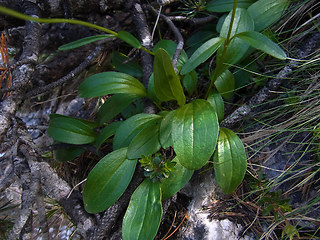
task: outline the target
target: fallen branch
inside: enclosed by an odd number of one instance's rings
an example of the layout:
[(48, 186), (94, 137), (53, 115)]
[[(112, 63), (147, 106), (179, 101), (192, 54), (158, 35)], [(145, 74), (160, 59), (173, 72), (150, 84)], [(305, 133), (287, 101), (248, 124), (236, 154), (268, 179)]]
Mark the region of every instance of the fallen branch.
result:
[(101, 46), (97, 46), (87, 58), (78, 66), (73, 70), (63, 77), (56, 81), (50, 84), (45, 85), (45, 86), (34, 89), (26, 93), (25, 98), (28, 99), (28, 98), (37, 96), (37, 95), (46, 93), (50, 91), (52, 91), (52, 89), (62, 85), (67, 82), (71, 79), (75, 77), (93, 63), (102, 52), (103, 51), (103, 47)]
[[(20, 60), (26, 62), (26, 63), (19, 66), (14, 73), (13, 78), (14, 83), (21, 87), (14, 92), (13, 92), (12, 96), (1, 102), (0, 109), (0, 138), (4, 136), (10, 126), (11, 121), (10, 120), (17, 110), (23, 100), (23, 96), (26, 90), (30, 87), (31, 83), (32, 75), (35, 69), (35, 61), (36, 63), (38, 58), (39, 52), (39, 43), (41, 27), (38, 23), (27, 21), (26, 24), (26, 30), (27, 34), (25, 37), (23, 45), (23, 51), (20, 57)], [(24, 13), (30, 15), (37, 16), (39, 15), (39, 11), (36, 5), (30, 2), (26, 1), (23, 6), (25, 10), (24, 9)]]
[(214, 15), (210, 15), (205, 17), (199, 18), (193, 18), (182, 16), (168, 16), (169, 19), (173, 21), (180, 21), (190, 23), (190, 24), (195, 26), (196, 25), (206, 24), (214, 20), (217, 20), (218, 18), (218, 17)]
[[(140, 3), (133, 3), (132, 6), (132, 10), (131, 10), (134, 22), (135, 25), (143, 46), (147, 49), (150, 50), (152, 49), (152, 37), (150, 32), (148, 26), (145, 14)], [(141, 56), (143, 75), (143, 84), (147, 89), (148, 87), (150, 77), (153, 72), (153, 60), (152, 56), (148, 53), (144, 51), (141, 52)], [(144, 112), (149, 113), (155, 113), (156, 109), (154, 105), (151, 100), (145, 98), (144, 103)]]
[[(166, 22), (173, 32), (178, 42), (178, 44), (172, 60), (172, 63), (175, 70), (177, 73), (177, 65), (178, 59), (180, 55), (182, 50), (183, 50), (184, 42), (183, 38), (179, 30), (170, 19), (170, 18), (163, 14), (160, 14), (160, 17)], [(147, 6), (157, 15), (159, 14), (159, 11), (155, 10), (151, 5)]]

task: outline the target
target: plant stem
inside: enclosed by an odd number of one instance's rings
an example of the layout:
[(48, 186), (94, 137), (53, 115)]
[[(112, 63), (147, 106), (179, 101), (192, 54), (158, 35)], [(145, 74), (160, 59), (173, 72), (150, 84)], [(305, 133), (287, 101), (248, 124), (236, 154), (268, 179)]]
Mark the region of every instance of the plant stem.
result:
[(67, 23), (80, 25), (84, 26), (103, 31), (104, 32), (117, 36), (118, 34), (115, 32), (106, 28), (90, 23), (84, 21), (72, 19), (54, 18), (39, 18), (26, 15), (7, 8), (0, 6), (0, 12), (6, 15), (7, 15), (20, 19), (28, 21), (32, 21), (40, 23)]
[[(20, 19), (27, 21), (31, 21), (41, 23), (66, 23), (80, 25), (95, 29), (114, 35), (114, 37), (118, 37), (118, 33), (109, 29), (94, 24), (79, 20), (74, 19), (54, 18), (40, 18), (34, 17), (17, 12), (8, 8), (7, 8), (0, 6), (0, 13), (14, 17)], [(141, 46), (141, 49), (148, 53), (152, 55), (154, 55), (154, 53), (145, 48), (146, 47)]]
[(229, 45), (232, 39), (231, 35), (234, 21), (237, 5), (237, 0), (234, 0), (233, 9), (233, 10), (230, 23), (228, 32), (227, 37), (224, 43), (224, 48), (221, 56), (219, 60), (217, 57), (217, 64), (212, 78), (207, 92), (206, 91), (205, 99), (207, 99), (214, 85), (214, 83), (220, 75), (222, 73), (221, 70), (223, 68), (224, 60), (226, 54), (227, 48)]
[(154, 55), (156, 54), (152, 52), (146, 48), (142, 46), (141, 45), (141, 50), (142, 50), (150, 54), (150, 55)]
[(280, 207), (279, 206), (276, 210), (277, 212), (278, 210), (278, 212), (283, 218), (286, 223), (286, 225), (290, 225), (290, 223), (286, 217), (285, 216), (285, 215), (282, 211)]

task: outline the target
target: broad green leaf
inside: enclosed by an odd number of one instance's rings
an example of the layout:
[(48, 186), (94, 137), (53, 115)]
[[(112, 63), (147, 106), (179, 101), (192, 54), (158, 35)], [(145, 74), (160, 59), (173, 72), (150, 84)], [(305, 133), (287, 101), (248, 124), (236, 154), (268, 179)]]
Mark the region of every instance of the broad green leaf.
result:
[(214, 165), (214, 170), (216, 181), (223, 191), (223, 192), (227, 194), (231, 194), (238, 186), (242, 181), (245, 175), (246, 169), (246, 155), (244, 147), (241, 141), (237, 135), (229, 129), (221, 128), (220, 131), (217, 147), (213, 157)]
[(144, 109), (144, 103), (142, 99), (140, 98), (138, 98), (127, 106), (126, 108), (121, 111), (121, 115), (126, 119), (127, 119), (137, 114), (143, 113)]
[(172, 130), (173, 148), (181, 164), (188, 169), (195, 170), (200, 168), (205, 165), (212, 155), (216, 145), (218, 137), (219, 127), (217, 115), (210, 103), (202, 99), (198, 99), (176, 110), (174, 116), (172, 123)]
[(113, 135), (114, 135), (117, 129), (118, 129), (122, 122), (113, 122), (109, 124), (101, 130), (97, 137), (95, 145), (96, 145), (97, 151), (105, 141)]
[[(239, 32), (253, 31), (254, 27), (254, 22), (252, 18), (246, 9), (238, 8), (236, 10), (232, 28), (230, 37), (232, 37), (236, 34), (241, 33)], [(224, 22), (220, 33), (220, 37), (227, 38), (227, 37), (229, 30), (229, 25), (231, 24), (232, 12), (234, 11), (231, 11), (226, 18)]]
[(152, 114), (143, 113), (135, 115), (129, 118), (120, 125), (115, 134), (113, 141), (113, 146), (114, 150), (125, 147), (128, 147), (133, 138), (140, 132), (145, 128), (159, 121), (162, 117), (158, 115)]
[(112, 152), (101, 159), (91, 171), (88, 176), (86, 183), (84, 187), (83, 196), (84, 205), (87, 212), (92, 213), (96, 213), (101, 212), (113, 205), (114, 202), (117, 201), (126, 189), (130, 182), (134, 172), (136, 165), (137, 161), (130, 161), (126, 159), (127, 148), (123, 148)]
[(254, 75), (250, 72), (245, 70), (240, 69), (242, 70), (239, 70), (235, 71), (234, 75), (235, 81), (235, 89), (242, 89), (244, 88), (250, 84), (252, 80), (252, 75)]
[(53, 151), (53, 156), (56, 161), (64, 162), (71, 161), (73, 160), (84, 152), (85, 152), (85, 149), (78, 147), (72, 146), (68, 146), (66, 147), (61, 149), (57, 149)]
[(67, 117), (59, 117), (59, 115), (54, 115), (51, 117), (50, 115), (50, 122), (49, 127), (47, 131), (49, 135), (55, 140), (60, 142), (72, 144), (85, 144), (94, 142), (96, 138), (96, 134), (93, 129), (92, 125), (90, 125), (85, 122), (75, 118)]
[(190, 72), (196, 68), (199, 65), (204, 62), (213, 55), (216, 50), (221, 46), (225, 39), (226, 38), (221, 37), (217, 37), (211, 39), (207, 41), (202, 45), (195, 51), (187, 62), (182, 68), (180, 74), (184, 75)]
[(180, 190), (188, 183), (192, 176), (194, 171), (193, 170), (189, 170), (183, 167), (179, 162), (178, 158), (177, 157), (172, 161), (177, 162), (174, 168), (174, 171), (171, 172), (168, 178), (162, 179), (160, 184), (161, 188), (162, 196), (162, 200), (165, 200), (171, 197)]
[(227, 18), (228, 14), (225, 14), (220, 17), (216, 26), (216, 30), (219, 34), (220, 33), (225, 20)]
[(239, 64), (239, 68), (234, 70), (233, 74), (235, 79), (235, 89), (241, 89), (247, 86), (253, 81), (253, 72), (257, 72), (258, 70), (258, 65), (256, 61), (254, 56), (249, 56), (243, 61)]
[(219, 122), (221, 122), (223, 120), (224, 116), (224, 102), (221, 96), (221, 94), (215, 90), (213, 90), (209, 95), (207, 99), (208, 102), (212, 105), (216, 112), (218, 117)]
[(130, 33), (126, 31), (119, 31), (117, 35), (117, 37), (130, 45), (135, 48), (139, 49), (141, 48), (141, 44), (137, 38), (136, 38)]
[(173, 145), (171, 134), (172, 130), (172, 121), (174, 116), (174, 112), (176, 111), (170, 111), (170, 112), (165, 115), (165, 116), (162, 120), (160, 126), (160, 134), (159, 139), (162, 147), (165, 149)]
[[(177, 43), (174, 42), (170, 40), (161, 40), (154, 46), (153, 51), (154, 52), (161, 48), (165, 50), (166, 50), (169, 55), (172, 61), (175, 52), (177, 48)], [(188, 57), (184, 50), (182, 50), (178, 60), (177, 67), (179, 69), (181, 68), (183, 64), (187, 61)]]
[(217, 33), (213, 30), (215, 29), (215, 25), (213, 24), (206, 24), (204, 27), (197, 32), (193, 33), (186, 41), (186, 45), (188, 48), (187, 52), (188, 56), (190, 56), (204, 43), (210, 39), (211, 39), (217, 36)]
[(142, 155), (147, 156), (148, 156), (155, 153), (159, 150), (161, 146), (159, 140), (159, 134), (160, 122), (160, 118), (159, 121), (154, 121), (154, 123), (146, 127), (142, 130), (133, 138), (128, 147), (127, 158), (130, 159), (137, 159), (142, 157)]
[(129, 62), (125, 63), (124, 62), (129, 60), (129, 58), (125, 55), (117, 51), (114, 51), (112, 54), (112, 63), (115, 67), (117, 71), (139, 78), (143, 76), (142, 69), (142, 68), (138, 63), (137, 61), (131, 60)]
[(85, 124), (91, 128), (92, 128), (92, 129), (97, 127), (100, 125), (96, 122), (80, 118), (67, 116), (66, 115), (56, 114), (50, 114), (50, 120), (57, 118), (74, 119), (79, 121)]
[[(234, 0), (211, 0), (207, 5), (206, 10), (212, 12), (228, 12), (232, 10), (233, 8)], [(237, 8), (246, 8), (250, 6), (251, 4), (255, 2), (255, 0), (238, 0), (237, 3)]]
[(196, 91), (197, 84), (198, 80), (198, 78), (197, 74), (195, 70), (192, 71), (183, 76), (183, 84), (189, 95), (190, 96), (192, 95), (194, 91)]
[[(225, 55), (223, 59), (224, 63), (231, 64), (235, 64), (239, 62), (243, 57), (247, 51), (249, 47), (244, 41), (238, 38), (233, 38), (230, 42), (227, 48)], [(236, 34), (242, 32), (253, 31), (254, 27), (254, 23), (252, 18), (246, 9), (238, 8), (237, 7), (234, 20), (230, 37), (232, 37)], [(226, 38), (227, 38), (228, 33), (231, 22), (232, 12), (230, 12), (226, 18), (221, 29), (220, 36)], [(221, 61), (220, 57), (221, 57), (223, 50), (224, 46), (221, 46), (218, 51), (218, 56), (217, 61)], [(219, 71), (223, 72), (230, 67), (228, 65)]]
[(80, 84), (79, 89), (78, 88), (80, 97), (85, 97), (83, 98), (92, 97), (97, 97), (106, 95), (111, 94), (122, 93), (135, 94), (142, 97), (146, 96), (146, 90), (139, 80), (129, 75), (124, 73), (114, 72), (102, 72), (104, 73), (99, 73), (91, 76), (86, 79)]
[(235, 82), (233, 74), (228, 70), (226, 70), (218, 77), (214, 83), (218, 91), (221, 95), (223, 97), (226, 99), (230, 99), (232, 97), (235, 87)]
[(211, 24), (207, 24), (211, 27), (209, 28), (203, 28), (196, 32), (191, 35), (186, 41), (186, 46), (189, 48), (191, 48), (195, 46), (199, 46), (203, 44), (206, 41), (215, 37), (216, 35), (215, 31), (213, 30), (215, 25)]
[(98, 114), (98, 121), (100, 125), (106, 122), (107, 122), (115, 117), (130, 104), (130, 103), (139, 98), (139, 96), (135, 94), (115, 94), (107, 99), (105, 103), (100, 107)]
[(149, 98), (155, 103), (160, 106), (161, 102), (157, 96), (155, 91), (154, 82), (154, 74), (152, 73), (149, 79), (148, 86), (148, 98)]
[(249, 12), (253, 19), (255, 24), (255, 28), (254, 30), (258, 32), (268, 27), (279, 20), (282, 15), (289, 5), (290, 1), (288, 0), (259, 0), (253, 4), (248, 8), (248, 12)]
[(93, 42), (108, 38), (115, 37), (114, 35), (110, 34), (105, 34), (103, 35), (99, 35), (87, 37), (71, 42), (63, 45), (58, 48), (58, 50), (63, 51), (72, 49), (80, 47), (84, 45), (86, 45)]
[(180, 106), (184, 105), (186, 100), (178, 75), (176, 74), (171, 62), (171, 59), (167, 52), (161, 48), (156, 51), (155, 55), (154, 64), (154, 87), (156, 95), (159, 100), (164, 101), (176, 100)]
[(158, 112), (158, 114), (159, 116), (164, 117), (170, 112), (165, 110), (163, 111)]
[(267, 37), (264, 35), (258, 32), (252, 31), (248, 32), (243, 32), (235, 35), (235, 37), (241, 38), (244, 41), (251, 46), (264, 52), (274, 57), (283, 60), (287, 59), (286, 58), (286, 53), (275, 43)]
[(123, 219), (122, 228), (122, 234), (123, 240), (153, 240), (158, 230), (161, 220), (162, 215), (161, 196), (160, 182), (152, 183), (149, 179), (145, 179), (135, 191), (132, 196), (129, 203), (127, 210)]

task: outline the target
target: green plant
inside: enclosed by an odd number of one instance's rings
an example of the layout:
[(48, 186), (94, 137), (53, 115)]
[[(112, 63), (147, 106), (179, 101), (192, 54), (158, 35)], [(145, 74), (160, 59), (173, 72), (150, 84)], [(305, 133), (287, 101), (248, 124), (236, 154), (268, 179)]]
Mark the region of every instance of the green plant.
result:
[[(126, 73), (116, 72), (105, 72), (92, 75), (82, 82), (79, 88), (79, 97), (98, 97), (113, 94), (100, 109), (96, 122), (54, 114), (50, 116), (50, 125), (47, 133), (57, 141), (75, 145), (75, 147), (67, 149), (67, 160), (82, 153), (81, 144), (90, 144), (98, 148), (112, 136), (113, 151), (101, 159), (89, 174), (84, 188), (83, 195), (86, 210), (91, 213), (101, 212), (114, 204), (125, 191), (130, 182), (139, 159), (147, 177), (132, 195), (123, 223), (123, 239), (154, 239), (161, 220), (162, 212), (161, 201), (172, 196), (188, 182), (194, 171), (203, 167), (212, 159), (217, 182), (225, 193), (231, 194), (243, 180), (246, 170), (246, 155), (244, 147), (238, 136), (230, 130), (218, 127), (224, 116), (224, 105), (223, 98), (230, 99), (235, 89), (235, 82), (231, 66), (238, 63), (250, 53), (250, 46), (282, 60), (286, 59), (286, 55), (280, 47), (259, 31), (263, 30), (279, 18), (290, 2), (286, 0), (272, 0), (272, 9), (264, 0), (254, 1), (239, 1), (240, 9), (235, 1), (211, 1), (208, 6), (220, 4), (219, 10), (208, 7), (207, 11), (227, 12), (222, 18), (218, 37), (211, 38), (199, 47), (189, 59), (183, 50), (179, 59), (176, 72), (171, 62), (176, 48), (176, 43), (166, 40), (160, 41), (151, 52), (141, 46), (138, 40), (127, 32), (122, 31), (118, 33), (82, 21), (57, 19), (37, 19), (5, 9), (1, 7), (0, 11), (24, 19), (46, 23), (65, 22), (93, 27), (108, 33), (79, 40), (60, 47), (60, 50), (66, 50), (108, 37), (117, 37), (132, 46), (154, 55), (153, 72), (147, 89), (134, 77)], [(108, 123), (136, 100), (149, 97), (159, 109), (157, 114), (137, 113), (123, 121)], [(196, 68), (216, 53), (216, 66), (210, 76), (210, 84), (205, 94), (198, 94), (198, 81)], [(167, 153), (174, 149), (174, 155)], [(184, 89), (189, 93), (186, 97)], [(56, 152), (56, 156), (62, 153)]]
[(280, 218), (278, 217), (284, 216), (284, 212), (288, 212), (292, 210), (289, 204), (290, 200), (291, 199), (284, 199), (282, 196), (282, 192), (279, 190), (275, 192), (267, 191), (267, 193), (261, 197), (261, 198), (257, 203), (260, 205), (264, 205), (263, 210), (263, 214), (268, 216), (271, 212), (274, 216), (276, 222)]
[[(262, 209), (262, 214), (261, 218), (265, 217), (269, 219), (270, 221), (279, 225), (282, 232), (281, 239), (293, 239), (294, 236), (300, 237), (299, 232), (296, 226), (290, 221), (290, 217), (292, 219), (293, 212), (294, 212), (290, 204), (290, 199), (285, 197), (281, 190), (273, 191), (270, 190), (269, 181), (265, 179), (263, 175), (259, 173), (257, 179), (251, 177), (247, 178), (252, 180), (249, 183), (250, 187), (252, 190), (251, 194), (255, 195), (258, 194), (257, 200), (256, 202), (258, 206)], [(273, 215), (273, 219), (269, 218), (272, 217)], [(280, 223), (284, 222), (284, 224)]]
[(184, 6), (178, 9), (182, 12), (180, 13), (189, 17), (193, 17), (197, 15), (197, 13), (201, 13), (204, 9), (205, 10), (207, 4), (207, 0), (183, 0), (181, 1)]

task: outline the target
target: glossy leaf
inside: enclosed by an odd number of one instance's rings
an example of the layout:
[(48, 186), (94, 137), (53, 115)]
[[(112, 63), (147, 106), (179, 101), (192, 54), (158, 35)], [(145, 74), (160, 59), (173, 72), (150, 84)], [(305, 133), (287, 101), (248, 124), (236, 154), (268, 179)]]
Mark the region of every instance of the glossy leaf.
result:
[(180, 74), (184, 75), (190, 72), (213, 55), (222, 44), (224, 42), (225, 38), (221, 37), (217, 37), (211, 39), (207, 41), (202, 45), (195, 51), (187, 62), (182, 68)]
[(123, 122), (112, 122), (102, 129), (98, 135), (96, 141), (96, 148), (99, 149), (104, 142), (113, 135), (114, 135), (116, 131), (122, 123)]
[(174, 168), (174, 171), (171, 172), (168, 178), (166, 178), (162, 179), (160, 184), (161, 188), (162, 196), (162, 200), (165, 200), (171, 197), (176, 193), (179, 191), (188, 183), (192, 176), (194, 171), (193, 170), (189, 170), (183, 167), (179, 162), (178, 158), (176, 157), (173, 161), (173, 162), (177, 162)]
[(93, 129), (93, 125), (85, 123), (88, 121), (83, 121), (76, 118), (66, 117), (65, 116), (59, 117), (59, 115), (50, 115), (50, 122), (49, 127), (47, 131), (49, 135), (55, 140), (60, 142), (72, 144), (85, 144), (94, 142), (96, 138), (96, 134)]
[[(154, 52), (158, 51), (157, 50), (161, 48), (165, 50), (169, 55), (172, 61), (175, 52), (177, 48), (177, 43), (174, 42), (170, 40), (161, 40), (154, 46), (153, 51)], [(177, 63), (177, 67), (179, 70), (186, 61), (187, 61), (188, 57), (184, 50), (182, 50)]]
[(258, 32), (270, 26), (274, 23), (278, 21), (282, 15), (289, 5), (290, 1), (288, 0), (259, 0), (253, 4), (248, 8), (248, 12), (249, 12), (253, 19), (255, 24), (255, 28), (254, 30)]
[(149, 179), (145, 179), (135, 191), (132, 196), (130, 200), (128, 208), (123, 219), (122, 228), (122, 236), (123, 240), (153, 240), (158, 230), (161, 220), (162, 215), (161, 196), (161, 191), (159, 182), (152, 183)]
[(145, 128), (158, 122), (162, 117), (158, 115), (152, 114), (142, 113), (133, 116), (124, 121), (117, 130), (114, 137), (113, 142), (113, 146), (114, 150), (119, 148), (128, 147), (133, 138)]
[(222, 98), (220, 93), (215, 90), (213, 90), (209, 95), (207, 101), (212, 105), (216, 112), (218, 117), (219, 122), (221, 122), (224, 118), (224, 102)]
[[(129, 58), (125, 55), (117, 51), (114, 51), (112, 54), (112, 63), (115, 67), (117, 71), (139, 78), (143, 76), (142, 69), (142, 68), (138, 63), (137, 61), (131, 60), (129, 62)], [(123, 62), (127, 61), (128, 61), (128, 62), (126, 63)]]
[(112, 205), (116, 201), (117, 201), (126, 189), (132, 178), (136, 165), (137, 161), (130, 161), (126, 159), (127, 148), (123, 148), (110, 153), (99, 161), (89, 174), (84, 188), (83, 195), (84, 205), (87, 212), (92, 213), (97, 213), (103, 211)]
[[(238, 38), (233, 38), (230, 42), (226, 51), (224, 59), (223, 58), (224, 62), (230, 64), (234, 64), (240, 61), (243, 57), (247, 51), (249, 47), (244, 41)], [(254, 23), (252, 18), (246, 9), (238, 8), (237, 7), (236, 11), (232, 29), (230, 37), (232, 37), (236, 34), (242, 32), (253, 31), (254, 27)], [(228, 34), (229, 26), (231, 23), (232, 12), (230, 12), (226, 18), (221, 29), (220, 36), (226, 38)], [(218, 56), (217, 62), (218, 61), (223, 51), (223, 47), (219, 47)], [(223, 72), (230, 67), (225, 65), (225, 68), (220, 70)]]
[(89, 77), (82, 82), (79, 87), (79, 93), (80, 97), (97, 97), (112, 94), (120, 93), (135, 94), (142, 97), (146, 96), (146, 90), (139, 80), (129, 75), (124, 73), (114, 72), (105, 72), (101, 73), (95, 74)]
[(170, 112), (166, 114), (164, 118), (162, 120), (160, 126), (160, 134), (159, 139), (162, 147), (165, 149), (173, 145), (172, 136), (171, 138), (172, 126), (172, 121), (174, 116), (174, 112), (176, 111), (170, 111)]
[(147, 156), (148, 156), (155, 153), (159, 150), (161, 146), (159, 140), (159, 134), (160, 122), (160, 118), (159, 121), (156, 121), (143, 129), (133, 138), (128, 147), (127, 158), (130, 159), (137, 159), (142, 157), (142, 155)]
[(195, 170), (200, 168), (205, 165), (212, 155), (216, 145), (219, 129), (217, 114), (209, 102), (201, 99), (198, 99), (176, 110), (174, 116), (172, 123), (172, 130), (173, 148), (181, 164), (188, 169)]
[(154, 87), (156, 95), (159, 100), (164, 101), (176, 100), (180, 106), (184, 105), (186, 100), (178, 75), (176, 74), (171, 62), (171, 59), (167, 52), (161, 48), (156, 51), (154, 61)]
[[(236, 34), (241, 33), (239, 32), (253, 31), (254, 27), (254, 23), (252, 18), (246, 9), (238, 8), (237, 7), (236, 11), (232, 28), (230, 37), (232, 37)], [(232, 10), (227, 16), (223, 24), (220, 34), (221, 37), (227, 38), (227, 37), (229, 30), (229, 26), (231, 23), (232, 14)]]
[(264, 52), (274, 57), (283, 60), (287, 59), (286, 58), (286, 53), (275, 43), (266, 36), (260, 33), (253, 31), (249, 31), (251, 32), (243, 32), (236, 35), (235, 36), (242, 39), (244, 41), (251, 46)]
[(226, 99), (230, 99), (232, 97), (235, 87), (235, 82), (233, 74), (228, 70), (227, 70), (221, 74), (216, 80), (214, 84), (221, 95), (223, 97)]
[(115, 94), (107, 99), (105, 103), (100, 107), (98, 114), (98, 121), (100, 125), (106, 122), (107, 122), (115, 117), (130, 104), (130, 103), (139, 98), (139, 96), (135, 94)]
[(127, 43), (131, 46), (135, 48), (139, 49), (141, 48), (141, 44), (137, 38), (135, 37), (130, 33), (126, 31), (119, 31), (117, 35), (117, 37)]
[(69, 43), (63, 45), (58, 48), (58, 50), (63, 51), (77, 48), (88, 44), (97, 41), (102, 40), (108, 38), (115, 37), (114, 35), (110, 34), (105, 34), (103, 35), (99, 35), (86, 37)]
[[(211, 0), (207, 5), (206, 10), (212, 12), (228, 12), (232, 10), (233, 8), (234, 0)], [(246, 8), (250, 6), (251, 4), (255, 2), (255, 0), (238, 0), (237, 3), (237, 8)]]
[(245, 175), (246, 169), (246, 155), (244, 147), (241, 141), (237, 135), (229, 129), (221, 128), (220, 131), (217, 147), (213, 158), (214, 164), (214, 170), (216, 181), (223, 191), (223, 192), (227, 194), (231, 194), (237, 187), (242, 181)]
[(71, 161), (73, 160), (84, 152), (85, 152), (85, 149), (79, 147), (71, 146), (67, 146), (67, 147), (60, 149), (54, 150), (53, 152), (53, 156), (56, 161), (64, 162)]
[(194, 91), (196, 91), (197, 84), (198, 80), (198, 78), (197, 74), (195, 70), (192, 71), (183, 76), (183, 84), (189, 95), (190, 96), (192, 95)]

